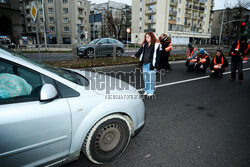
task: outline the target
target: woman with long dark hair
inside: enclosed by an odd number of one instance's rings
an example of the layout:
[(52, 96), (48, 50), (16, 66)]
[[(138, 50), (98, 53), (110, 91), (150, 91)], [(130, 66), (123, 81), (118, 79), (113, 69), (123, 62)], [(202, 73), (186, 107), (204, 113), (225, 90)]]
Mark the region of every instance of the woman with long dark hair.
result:
[(144, 37), (144, 40), (142, 44), (141, 43), (141, 48), (138, 50), (136, 54), (131, 56), (131, 57), (138, 58), (140, 57), (140, 63), (142, 66), (143, 72), (144, 86), (145, 84), (144, 95), (150, 96), (149, 97), (154, 95), (156, 78), (156, 71), (159, 70), (159, 65), (161, 50), (161, 44), (157, 42), (157, 40), (153, 32), (147, 32)]

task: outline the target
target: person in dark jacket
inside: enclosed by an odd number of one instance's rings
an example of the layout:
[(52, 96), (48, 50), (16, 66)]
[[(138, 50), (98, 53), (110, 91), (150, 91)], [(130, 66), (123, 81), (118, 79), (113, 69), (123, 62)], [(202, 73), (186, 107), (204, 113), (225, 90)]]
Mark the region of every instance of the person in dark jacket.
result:
[(238, 68), (238, 72), (239, 82), (242, 83), (243, 81), (243, 59), (246, 58), (247, 54), (248, 54), (250, 49), (249, 48), (249, 44), (247, 44), (247, 37), (245, 36), (243, 36), (239, 39), (241, 40), (236, 41), (232, 46), (229, 54), (231, 57), (231, 81), (234, 81), (236, 77), (236, 71)]
[(160, 59), (162, 48), (160, 43), (158, 43), (156, 38), (153, 32), (147, 32), (144, 37), (144, 40), (142, 44), (141, 43), (141, 48), (138, 50), (136, 54), (131, 56), (131, 57), (138, 58), (140, 57), (140, 64), (142, 64), (143, 70), (143, 77), (145, 85), (145, 87), (144, 91), (145, 91), (144, 95), (146, 95), (149, 97), (150, 97), (154, 95), (156, 78), (156, 71), (159, 70)]
[(228, 66), (228, 62), (225, 56), (223, 55), (221, 50), (217, 50), (216, 52), (216, 56), (212, 59), (210, 67), (211, 71), (210, 77), (217, 77), (222, 78), (223, 74), (223, 73)]
[(189, 72), (193, 72), (194, 66), (197, 61), (198, 51), (196, 48), (195, 49), (191, 43), (190, 42), (187, 46), (189, 50), (188, 53), (187, 60), (185, 65), (187, 66), (187, 71)]
[(199, 53), (197, 57), (197, 62), (195, 64), (194, 68), (196, 72), (200, 72), (205, 73), (207, 68), (209, 67), (210, 63), (210, 59), (209, 55), (205, 50), (201, 48), (199, 51)]
[(172, 70), (172, 69), (169, 63), (170, 51), (172, 50), (172, 46), (171, 37), (167, 37), (167, 35), (166, 34), (162, 34), (159, 39), (160, 42), (162, 46), (162, 52), (160, 60), (160, 68), (168, 72), (168, 71)]

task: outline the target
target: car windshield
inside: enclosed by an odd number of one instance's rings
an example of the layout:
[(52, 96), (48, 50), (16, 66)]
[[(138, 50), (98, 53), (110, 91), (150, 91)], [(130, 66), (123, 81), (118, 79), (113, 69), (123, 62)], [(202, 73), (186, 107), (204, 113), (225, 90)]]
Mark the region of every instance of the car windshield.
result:
[(88, 44), (95, 44), (101, 40), (102, 39), (96, 39), (92, 41)]
[(1, 47), (0, 48), (1, 49), (11, 54), (12, 55), (22, 59), (26, 61), (42, 68), (53, 73), (54, 73), (63, 78), (79, 85), (86, 86), (88, 86), (88, 82), (89, 82), (86, 78), (75, 72), (65, 69), (59, 68), (55, 68), (51, 66), (41, 62), (36, 62), (36, 61), (31, 59), (26, 56), (15, 52)]

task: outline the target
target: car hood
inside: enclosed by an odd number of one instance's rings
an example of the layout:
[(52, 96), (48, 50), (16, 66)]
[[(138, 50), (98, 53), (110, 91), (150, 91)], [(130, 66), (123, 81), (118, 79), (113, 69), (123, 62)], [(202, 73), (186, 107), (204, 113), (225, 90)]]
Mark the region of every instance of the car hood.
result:
[(88, 79), (89, 81), (89, 86), (84, 89), (92, 90), (98, 94), (104, 95), (109, 94), (127, 94), (131, 95), (138, 94), (137, 89), (125, 82), (119, 79), (106, 75), (94, 72), (78, 70), (72, 70), (82, 75)]

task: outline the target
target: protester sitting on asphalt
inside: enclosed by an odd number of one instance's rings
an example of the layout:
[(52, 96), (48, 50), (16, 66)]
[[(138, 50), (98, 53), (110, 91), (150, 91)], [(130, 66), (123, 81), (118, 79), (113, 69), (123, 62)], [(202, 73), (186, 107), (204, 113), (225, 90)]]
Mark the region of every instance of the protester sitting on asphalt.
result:
[(187, 71), (189, 72), (193, 72), (193, 70), (194, 66), (197, 61), (198, 50), (195, 48), (193, 46), (190, 42), (187, 46), (189, 50), (188, 53), (187, 60), (185, 65), (187, 66)]
[(160, 60), (160, 69), (162, 69), (168, 72), (168, 71), (172, 70), (172, 69), (169, 63), (170, 51), (172, 50), (172, 46), (171, 37), (167, 37), (167, 35), (166, 34), (162, 34), (159, 38), (159, 41), (162, 45), (162, 52)]
[(216, 52), (216, 56), (212, 59), (210, 67), (211, 71), (210, 77), (217, 77), (222, 78), (223, 74), (223, 73), (228, 66), (228, 62), (226, 58), (223, 54), (221, 50), (217, 50)]
[(229, 54), (232, 58), (231, 59), (231, 81), (234, 81), (236, 77), (236, 69), (238, 69), (238, 73), (239, 81), (241, 84), (243, 81), (243, 60), (246, 60), (246, 57), (250, 50), (250, 45), (248, 44), (247, 43), (247, 38), (246, 36), (242, 36), (239, 41), (236, 41), (232, 46)]
[(196, 72), (200, 72), (205, 73), (207, 68), (209, 67), (210, 63), (210, 58), (208, 53), (201, 48), (199, 51), (197, 58), (197, 62), (195, 64), (194, 69)]
[(141, 48), (138, 50), (136, 54), (131, 56), (131, 57), (138, 58), (140, 57), (140, 65), (142, 65), (143, 69), (143, 76), (145, 88), (144, 91), (145, 93), (143, 94), (149, 96), (147, 97), (151, 97), (154, 95), (156, 78), (156, 71), (159, 70), (160, 57), (161, 55), (162, 47), (160, 43), (158, 43), (156, 38), (153, 32), (147, 32), (144, 37), (144, 40), (142, 44), (141, 43)]

